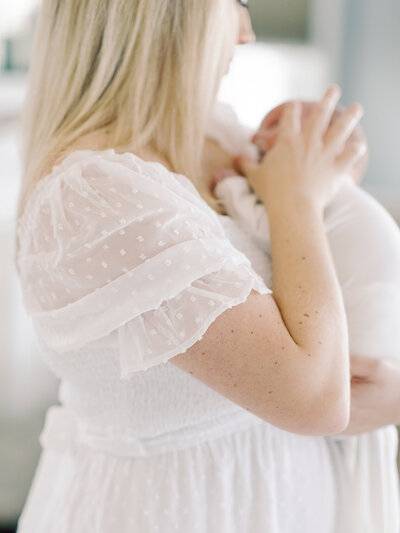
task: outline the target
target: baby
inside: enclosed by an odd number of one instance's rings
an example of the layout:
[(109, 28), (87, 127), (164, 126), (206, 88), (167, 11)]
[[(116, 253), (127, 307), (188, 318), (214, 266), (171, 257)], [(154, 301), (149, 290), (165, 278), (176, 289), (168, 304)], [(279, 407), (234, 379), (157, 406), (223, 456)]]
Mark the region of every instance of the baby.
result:
[[(374, 358), (400, 358), (400, 230), (391, 215), (370, 195), (356, 184), (366, 167), (365, 157), (352, 171), (351, 175), (344, 175), (339, 190), (324, 211), (324, 222), (331, 252), (342, 291), (348, 324), (350, 354)], [(349, 510), (347, 522), (341, 531), (395, 531), (399, 520), (398, 479), (396, 467), (397, 435), (392, 426), (377, 431), (355, 436), (338, 435), (326, 438), (336, 440), (347, 458), (348, 474), (341, 497)], [(229, 169), (223, 169), (214, 176), (214, 195), (223, 202), (226, 211), (262, 250), (271, 257), (269, 234), (268, 214), (263, 204), (258, 200), (246, 178)], [(252, 140), (258, 148), (261, 157), (275, 143), (282, 106), (278, 107), (266, 117)], [(303, 104), (302, 124), (314, 104)], [(364, 526), (357, 522), (360, 516), (365, 516), (366, 529), (356, 529)], [(384, 509), (388, 510), (385, 518), (374, 509)], [(359, 128), (353, 135), (359, 138), (363, 135)], [(377, 494), (382, 494), (382, 502), (376, 502)]]

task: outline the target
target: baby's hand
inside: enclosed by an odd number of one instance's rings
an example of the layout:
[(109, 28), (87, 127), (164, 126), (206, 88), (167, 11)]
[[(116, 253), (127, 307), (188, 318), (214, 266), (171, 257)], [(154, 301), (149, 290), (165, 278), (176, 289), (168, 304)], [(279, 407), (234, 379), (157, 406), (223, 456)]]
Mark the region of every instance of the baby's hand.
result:
[(227, 177), (236, 176), (239, 174), (235, 169), (231, 168), (222, 168), (217, 171), (214, 174), (211, 180), (211, 189), (213, 192), (217, 184), (218, 183)]
[[(218, 183), (226, 178), (236, 176), (240, 176), (247, 180), (246, 176), (243, 175), (240, 164), (241, 153), (232, 158), (233, 167), (224, 167), (216, 171), (213, 175), (211, 179), (210, 186), (211, 191), (215, 194), (214, 190), (217, 184)], [(252, 190), (250, 184), (248, 184), (248, 188)]]
[[(262, 157), (267, 151), (273, 147), (277, 139), (279, 122), (283, 111), (290, 102), (286, 102), (272, 109), (265, 117), (261, 123), (259, 130), (252, 136), (252, 141), (258, 148)], [(354, 167), (350, 173), (356, 182), (360, 182), (367, 168), (368, 162), (368, 149), (364, 155)], [(348, 140), (346, 144), (361, 143), (367, 145), (366, 137), (362, 127), (358, 125)], [(302, 102), (301, 128), (303, 130), (309, 116), (316, 104), (313, 102)], [(342, 116), (345, 108), (338, 106), (335, 111), (332, 118), (332, 124)]]
[[(219, 199), (222, 203), (226, 214), (233, 218), (237, 223), (250, 237), (257, 246), (264, 252), (268, 254), (270, 249), (269, 244), (269, 229), (267, 212), (263, 204), (258, 199), (251, 187), (249, 182), (245, 176), (241, 176), (239, 171), (232, 168), (222, 168), (215, 173), (213, 177), (213, 192), (215, 197)], [(236, 164), (236, 158), (233, 158), (234, 167)]]

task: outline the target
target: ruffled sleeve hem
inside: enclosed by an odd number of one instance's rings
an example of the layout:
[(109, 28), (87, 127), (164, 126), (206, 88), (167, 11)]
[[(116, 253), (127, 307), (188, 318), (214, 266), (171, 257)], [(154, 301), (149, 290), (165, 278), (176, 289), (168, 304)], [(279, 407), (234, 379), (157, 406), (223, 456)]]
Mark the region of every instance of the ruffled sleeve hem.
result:
[[(141, 320), (141, 315), (162, 308), (163, 302), (174, 298), (193, 283), (200, 283), (199, 287), (216, 293), (216, 302), (230, 301), (237, 296), (237, 284), (249, 284), (249, 279), (254, 278), (260, 288), (264, 283), (262, 279), (252, 268), (250, 261), (225, 238), (213, 238), (207, 239), (196, 239), (177, 244), (167, 249), (111, 282), (78, 300), (58, 309), (31, 313), (35, 328), (47, 347), (57, 353), (73, 351), (106, 336), (134, 319)], [(228, 275), (232, 272), (237, 272), (237, 277), (232, 281)], [(218, 283), (227, 291), (219, 293)], [(192, 313), (193, 306), (190, 300), (188, 310)], [(210, 274), (215, 274), (210, 278), (206, 278)], [(180, 261), (175, 261), (178, 256)]]
[(122, 379), (129, 379), (130, 375), (136, 372), (145, 370), (158, 364), (167, 362), (176, 355), (182, 354), (198, 341), (202, 339), (204, 334), (215, 319), (225, 311), (245, 301), (253, 289), (262, 294), (267, 294), (272, 292), (250, 266), (244, 263), (237, 267), (227, 266), (217, 272), (213, 272), (195, 281), (176, 296), (163, 302), (157, 309), (143, 314), (130, 321), (119, 329), (118, 336)]

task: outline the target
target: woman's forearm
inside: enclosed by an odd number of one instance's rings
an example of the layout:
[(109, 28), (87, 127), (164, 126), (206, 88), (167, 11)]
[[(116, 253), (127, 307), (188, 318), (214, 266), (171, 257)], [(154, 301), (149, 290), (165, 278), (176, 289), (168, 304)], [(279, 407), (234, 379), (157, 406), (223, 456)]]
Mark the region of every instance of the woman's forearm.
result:
[(278, 210), (269, 216), (273, 274), (273, 295), (287, 328), (296, 344), (301, 347), (310, 362), (310, 369), (320, 390), (329, 391), (346, 404), (350, 404), (350, 379), (347, 323), (340, 285), (337, 279), (326, 235), (322, 213), (310, 202), (298, 201), (289, 208)]

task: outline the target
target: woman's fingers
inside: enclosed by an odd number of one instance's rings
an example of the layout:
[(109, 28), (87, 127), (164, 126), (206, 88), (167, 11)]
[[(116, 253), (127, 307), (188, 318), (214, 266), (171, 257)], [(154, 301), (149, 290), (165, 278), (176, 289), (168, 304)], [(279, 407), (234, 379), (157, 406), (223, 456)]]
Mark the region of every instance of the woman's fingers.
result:
[(272, 147), (276, 140), (278, 129), (278, 127), (275, 127), (267, 133), (257, 134), (253, 136), (252, 141), (262, 153), (265, 153), (268, 149), (272, 148)]
[(244, 176), (248, 177), (250, 173), (255, 172), (260, 164), (253, 159), (245, 155), (238, 155), (233, 158), (233, 163), (234, 167), (238, 172)]
[(381, 367), (382, 363), (381, 359), (365, 357), (360, 356), (356, 355), (350, 355), (350, 371), (352, 376), (360, 378), (365, 380), (370, 378), (376, 375)]
[(328, 88), (320, 102), (315, 106), (310, 115), (305, 130), (305, 135), (313, 140), (317, 138), (322, 137), (329, 125), (336, 107), (341, 95), (341, 91), (339, 87), (335, 85), (333, 85)]
[(353, 142), (347, 146), (341, 154), (337, 157), (336, 162), (336, 167), (339, 173), (343, 173), (347, 172), (355, 166), (367, 152), (367, 147), (366, 143), (360, 142)]
[(283, 112), (282, 113), (282, 117), (279, 126), (278, 137), (290, 136), (301, 133), (301, 103), (294, 101), (287, 104)]
[(348, 139), (350, 138), (358, 124), (363, 114), (363, 107), (359, 104), (352, 104), (346, 111), (329, 129), (327, 132), (324, 140), (325, 148), (334, 155), (338, 154), (342, 149)]

